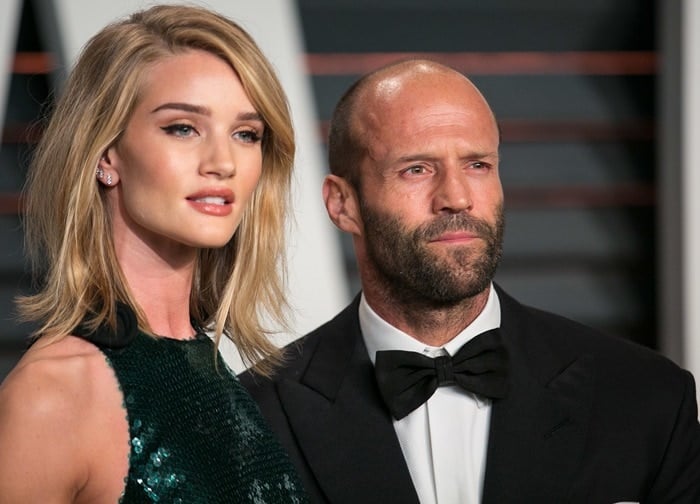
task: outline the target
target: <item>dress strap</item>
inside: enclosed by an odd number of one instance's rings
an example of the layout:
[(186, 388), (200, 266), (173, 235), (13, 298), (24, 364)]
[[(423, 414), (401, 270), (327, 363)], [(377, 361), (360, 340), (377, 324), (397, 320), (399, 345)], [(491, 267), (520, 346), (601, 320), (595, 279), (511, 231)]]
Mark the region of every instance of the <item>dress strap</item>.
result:
[(86, 340), (102, 348), (119, 349), (128, 346), (136, 336), (138, 332), (138, 323), (134, 312), (128, 305), (118, 302), (116, 306), (116, 331), (108, 324), (103, 324), (93, 330), (87, 328), (85, 322), (81, 322), (73, 331), (73, 334)]

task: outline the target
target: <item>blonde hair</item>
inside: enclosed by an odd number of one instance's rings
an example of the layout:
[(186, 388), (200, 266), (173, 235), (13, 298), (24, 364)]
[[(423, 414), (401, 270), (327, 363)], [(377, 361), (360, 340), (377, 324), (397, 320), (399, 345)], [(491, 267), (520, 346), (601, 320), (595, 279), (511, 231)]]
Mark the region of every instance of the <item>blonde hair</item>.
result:
[(266, 374), (279, 359), (279, 349), (267, 339), (271, 331), (262, 324), (266, 317), (285, 327), (284, 277), (286, 272), (283, 251), (285, 223), (295, 146), (288, 104), (275, 72), (252, 38), (236, 23), (210, 10), (188, 6), (155, 6), (107, 26), (88, 42), (73, 69), (35, 153), (27, 179), (25, 220), (27, 247), (42, 281), (39, 293), (17, 299), (22, 318), (40, 323), (34, 336), (57, 339), (69, 334), (83, 320), (92, 328), (104, 323), (116, 326), (116, 302), (123, 302), (135, 309), (140, 329), (150, 332), (146, 318), (133, 297), (117, 262), (104, 192), (96, 182), (95, 171), (101, 155), (120, 137), (138, 101), (144, 76), (155, 61), (192, 49), (207, 51), (227, 61), (236, 72), (251, 102), (265, 122), (262, 150), (263, 167), (261, 178), (234, 236), (228, 244), (218, 249), (202, 249), (197, 258), (189, 307), (194, 325), (214, 330), (217, 344), (223, 333), (232, 339), (246, 362), (259, 364), (258, 370)]

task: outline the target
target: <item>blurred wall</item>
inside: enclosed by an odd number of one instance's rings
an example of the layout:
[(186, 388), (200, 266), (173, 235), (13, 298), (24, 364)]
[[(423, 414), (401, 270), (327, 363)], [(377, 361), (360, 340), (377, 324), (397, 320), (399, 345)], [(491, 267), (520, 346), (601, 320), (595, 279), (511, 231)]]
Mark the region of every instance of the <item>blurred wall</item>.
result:
[[(274, 63), (289, 94), (299, 142), (295, 191), (295, 221), (289, 250), (291, 295), (297, 317), (293, 332), (280, 338), (285, 342), (331, 316), (358, 287), (349, 240), (331, 228), (320, 202), (320, 182), (325, 169), (322, 157), (325, 124), (338, 97), (360, 73), (412, 51), (443, 56), (473, 78), (491, 101), (504, 127), (503, 175), (507, 198), (506, 255), (497, 279), (524, 302), (551, 309), (609, 332), (655, 347), (700, 374), (700, 312), (698, 176), (698, 100), (699, 4), (694, 0), (590, 0), (584, 3), (573, 0), (434, 0), (266, 0), (246, 3), (221, 0), (204, 2), (244, 24)], [(18, 357), (27, 328), (14, 323), (9, 312), (17, 287), (28, 288), (21, 252), (22, 235), (16, 208), (28, 151), (34, 139), (30, 125), (48, 94), (38, 70), (20, 69), (16, 59), (14, 68), (0, 79), (0, 122), (6, 117), (0, 160), (0, 315), (6, 326), (0, 334), (0, 378)], [(40, 41), (19, 33), (19, 50), (51, 52), (69, 66), (80, 46), (107, 21), (154, 1), (5, 0), (0, 7), (0, 65), (10, 68), (20, 14), (38, 19)], [(65, 72), (58, 68), (49, 73), (48, 80), (59, 87)]]
[(15, 43), (19, 26), (19, 19), (22, 0), (6, 0), (3, 4), (0, 13), (0, 117), (0, 131), (4, 123), (4, 112), (10, 84), (10, 77), (12, 73), (13, 56)]
[(684, 280), (683, 289), (683, 339), (685, 347), (684, 363), (694, 374), (696, 380), (700, 381), (700, 3), (695, 0), (684, 0), (681, 18), (683, 22), (681, 31), (683, 35), (682, 44), (682, 119), (681, 127), (682, 137), (682, 212), (680, 217), (682, 225), (682, 249), (683, 259), (681, 265)]

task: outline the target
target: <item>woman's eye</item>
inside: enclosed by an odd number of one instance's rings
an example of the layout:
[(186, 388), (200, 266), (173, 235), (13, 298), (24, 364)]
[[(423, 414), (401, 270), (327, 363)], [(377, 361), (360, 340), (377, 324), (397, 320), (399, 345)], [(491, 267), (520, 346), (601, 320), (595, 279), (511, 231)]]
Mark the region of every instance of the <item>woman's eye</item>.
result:
[(193, 126), (186, 124), (174, 124), (167, 126), (163, 127), (162, 130), (171, 135), (185, 137), (190, 136), (196, 132)]
[(236, 133), (235, 134), (236, 137), (247, 143), (256, 143), (260, 141), (261, 137), (256, 130), (244, 130)]

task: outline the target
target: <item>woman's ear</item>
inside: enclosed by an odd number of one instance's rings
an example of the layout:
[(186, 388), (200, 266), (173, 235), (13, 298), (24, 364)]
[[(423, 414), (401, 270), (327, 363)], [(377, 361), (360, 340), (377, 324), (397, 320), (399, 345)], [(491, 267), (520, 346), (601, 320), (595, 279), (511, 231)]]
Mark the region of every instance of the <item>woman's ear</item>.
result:
[(355, 235), (361, 235), (363, 227), (361, 216), (359, 209), (359, 201), (356, 192), (345, 178), (330, 174), (326, 176), (323, 183), (323, 198), (329, 217), (336, 227), (345, 232)]
[(111, 187), (116, 185), (120, 179), (119, 171), (116, 165), (117, 155), (115, 147), (109, 147), (101, 156), (97, 166), (96, 175), (99, 182), (106, 186)]

